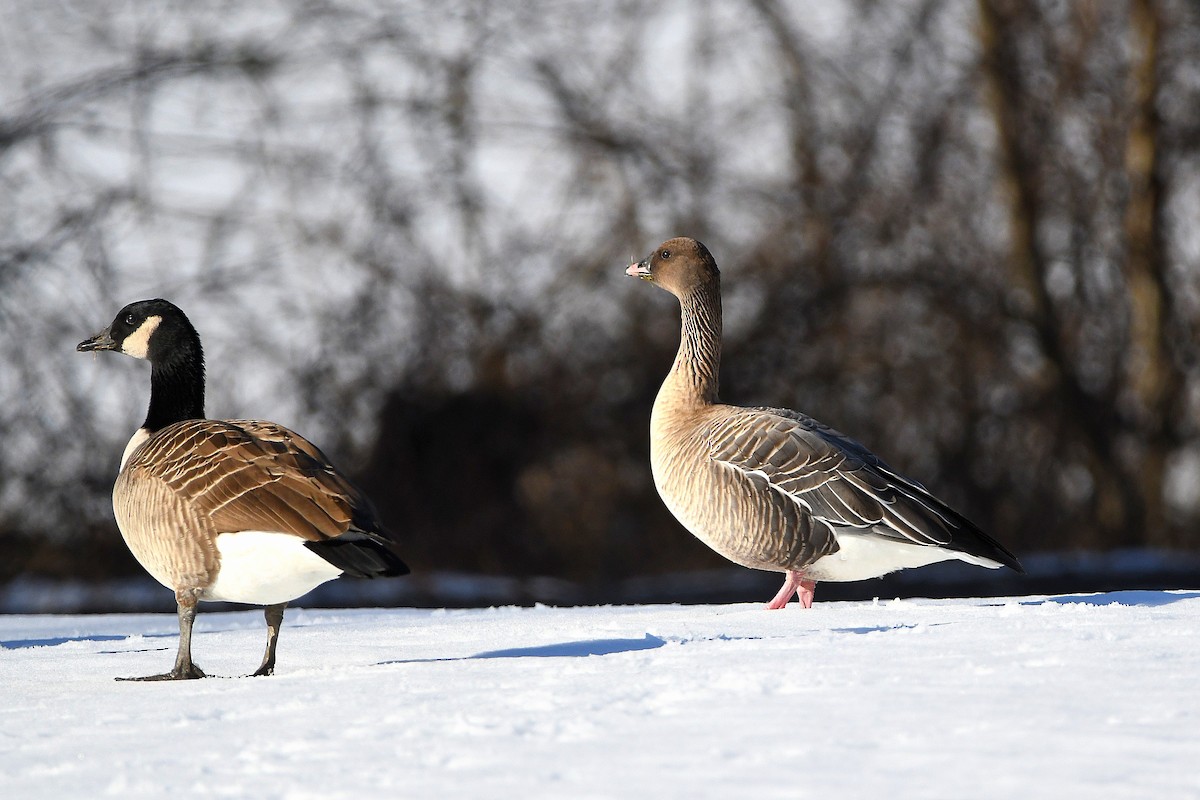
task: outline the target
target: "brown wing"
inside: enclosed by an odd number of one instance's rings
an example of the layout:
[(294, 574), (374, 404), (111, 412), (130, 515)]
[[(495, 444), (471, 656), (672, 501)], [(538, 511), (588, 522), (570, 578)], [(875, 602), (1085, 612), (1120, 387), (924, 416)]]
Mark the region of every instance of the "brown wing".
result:
[(858, 442), (798, 412), (772, 408), (743, 408), (713, 433), (709, 456), (728, 467), (759, 476), (788, 495), (833, 530), (852, 528), (869, 530), (874, 534), (928, 546), (941, 546), (991, 559), (1022, 573), (1023, 569), (1014, 555), (916, 482), (902, 476)]
[(187, 420), (162, 429), (133, 454), (126, 468), (130, 478), (153, 477), (162, 481), (178, 496), (187, 498), (192, 509), (209, 520), (215, 533), (251, 530), (286, 532), (315, 542), (339, 536), (350, 529), (382, 534), (374, 509), (363, 494), (339, 474), (315, 445), (296, 433), (273, 423), (254, 420)]
[(915, 544), (941, 546), (951, 543), (957, 516), (919, 486), (896, 475), (885, 464), (858, 443), (802, 415), (775, 409), (743, 409), (716, 431), (711, 443), (711, 457), (726, 466), (761, 476), (775, 488), (787, 494), (834, 530), (849, 528), (868, 529), (881, 535), (908, 540)]

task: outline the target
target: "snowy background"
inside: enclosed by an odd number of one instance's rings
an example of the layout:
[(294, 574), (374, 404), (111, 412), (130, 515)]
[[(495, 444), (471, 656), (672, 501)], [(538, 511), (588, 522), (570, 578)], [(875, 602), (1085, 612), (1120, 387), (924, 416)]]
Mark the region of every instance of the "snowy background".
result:
[[(751, 605), (318, 611), (292, 609), (284, 622), (275, 677), (149, 684), (115, 682), (112, 678), (163, 671), (171, 664), (177, 640), (174, 615), (0, 616), (0, 795), (10, 798), (205, 796), (222, 798), (480, 797), (671, 798), (1184, 798), (1200, 796), (1195, 682), (1200, 666), (1200, 592), (1186, 591), (967, 600), (824, 603), (772, 613)], [(265, 636), (260, 612), (201, 613), (196, 624), (194, 658), (210, 675), (241, 676), (257, 666)]]

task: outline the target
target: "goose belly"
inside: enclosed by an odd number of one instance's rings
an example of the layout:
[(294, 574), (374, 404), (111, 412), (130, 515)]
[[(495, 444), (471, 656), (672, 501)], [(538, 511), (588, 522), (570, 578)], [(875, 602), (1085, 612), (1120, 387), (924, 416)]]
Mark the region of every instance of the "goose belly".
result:
[(153, 537), (139, 536), (118, 525), (128, 548), (141, 567), (161, 585), (173, 591), (203, 586), (207, 581), (208, 574), (203, 553), (188, 550), (182, 551), (169, 541)]
[(159, 583), (174, 591), (202, 589), (210, 583), (217, 567), (215, 554), (206, 536), (195, 534), (198, 527), (175, 497), (154, 482), (145, 482), (137, 487), (131, 487), (128, 473), (122, 472), (118, 477), (113, 496), (113, 507), (117, 525), (128, 548), (140, 565)]
[(220, 558), (220, 567), (215, 580), (204, 592), (203, 599), (269, 605), (290, 601), (341, 575), (342, 571), (310, 550), (299, 537), (277, 532), (255, 531), (242, 531), (220, 534), (214, 539)]
[(802, 527), (793, 508), (770, 506), (740, 483), (736, 484), (723, 483), (715, 468), (710, 467), (687, 473), (684, 479), (672, 476), (672, 470), (652, 468), (659, 495), (670, 512), (690, 533), (710, 548), (732, 562), (751, 569), (772, 570), (785, 569), (795, 563), (802, 545), (795, 535)]
[(902, 569), (918, 567), (949, 560), (959, 560), (976, 565), (994, 569), (1003, 565), (992, 560), (942, 547), (919, 545), (864, 531), (859, 532), (842, 529), (835, 533), (840, 549), (835, 553), (822, 557), (803, 570), (805, 577), (819, 581), (845, 582), (874, 578)]

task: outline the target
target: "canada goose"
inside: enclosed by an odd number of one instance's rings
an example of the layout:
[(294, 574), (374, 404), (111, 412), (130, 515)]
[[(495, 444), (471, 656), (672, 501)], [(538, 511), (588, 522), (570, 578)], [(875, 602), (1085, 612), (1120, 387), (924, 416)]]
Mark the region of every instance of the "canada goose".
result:
[(700, 242), (682, 236), (665, 242), (645, 259), (628, 267), (626, 274), (655, 283), (680, 301), (682, 321), (681, 341), (675, 361), (656, 398), (651, 415), (651, 467), (656, 487), (666, 506), (689, 531), (726, 558), (749, 568), (785, 572), (786, 580), (767, 608), (783, 608), (795, 592), (804, 608), (811, 607), (817, 581), (852, 581), (881, 576), (893, 571), (953, 559), (990, 568), (1006, 566), (1023, 573), (1017, 558), (914, 481), (904, 478), (859, 443), (805, 415), (787, 409), (738, 407), (717, 403), (722, 324), (720, 275), (714, 258)]
[(199, 335), (181, 310), (164, 299), (133, 302), (121, 310), (108, 328), (77, 346), (79, 352), (111, 350), (151, 361), (151, 394), (147, 417), (125, 448), (113, 493), (114, 513), (124, 540), (136, 559), (155, 579), (175, 592), (181, 636), (174, 668), (166, 673), (127, 680), (167, 680), (205, 677), (191, 659), (191, 633), (198, 600), (226, 601), (264, 605), (268, 634), (264, 659), (253, 675), (272, 675), (279, 630), (287, 602), (344, 573), (358, 577), (398, 576), (409, 572), (367, 498), (335, 470), (323, 453), (305, 438), (273, 422), (204, 419), (204, 360)]

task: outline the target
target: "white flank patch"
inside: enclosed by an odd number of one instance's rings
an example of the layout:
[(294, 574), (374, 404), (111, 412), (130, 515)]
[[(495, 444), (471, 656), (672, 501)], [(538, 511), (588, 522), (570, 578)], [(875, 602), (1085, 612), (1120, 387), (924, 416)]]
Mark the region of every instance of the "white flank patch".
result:
[(163, 317), (154, 314), (145, 319), (138, 329), (125, 338), (121, 344), (121, 352), (136, 358), (144, 359), (148, 357), (149, 339), (161, 322)]
[(290, 601), (341, 575), (342, 571), (307, 548), (299, 537), (279, 532), (243, 531), (217, 535), (215, 542), (222, 561), (216, 580), (205, 593), (203, 599), (269, 605)]
[(992, 560), (942, 547), (911, 544), (867, 532), (853, 532), (844, 530), (835, 531), (841, 549), (836, 553), (821, 558), (803, 572), (806, 577), (819, 581), (857, 581), (881, 576), (902, 569), (917, 567), (948, 560), (956, 559), (987, 568), (1000, 568), (1001, 564)]
[(124, 469), (127, 462), (136, 449), (150, 437), (150, 432), (145, 428), (139, 428), (130, 439), (123, 452), (120, 463), (120, 470)]

